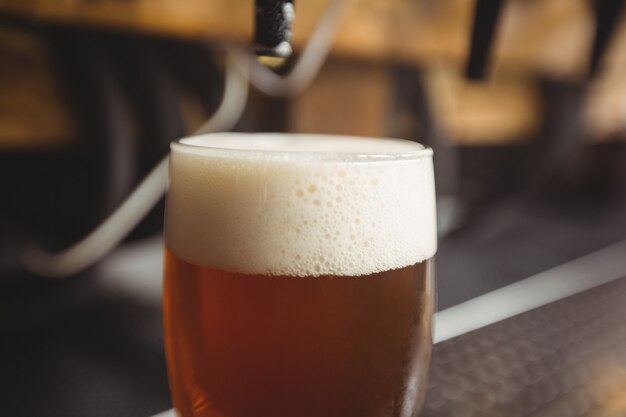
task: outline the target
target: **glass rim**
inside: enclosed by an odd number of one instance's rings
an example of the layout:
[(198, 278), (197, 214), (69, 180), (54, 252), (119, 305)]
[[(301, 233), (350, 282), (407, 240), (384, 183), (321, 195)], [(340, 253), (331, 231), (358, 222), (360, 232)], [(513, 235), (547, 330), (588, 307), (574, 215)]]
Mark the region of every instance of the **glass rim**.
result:
[[(409, 160), (427, 158), (432, 158), (433, 152), (432, 148), (410, 140), (387, 137), (370, 137), (354, 135), (330, 134), (261, 132), (257, 133), (239, 132), (216, 132), (210, 133), (186, 136), (171, 142), (170, 147), (171, 151), (190, 153), (209, 156), (253, 157), (261, 155), (266, 158), (270, 156), (276, 159), (292, 159), (322, 161), (343, 162)], [(219, 146), (211, 146), (206, 144), (188, 143), (195, 139), (229, 137), (252, 137), (285, 138), (289, 137), (293, 140), (304, 139), (320, 139), (327, 140), (336, 139), (340, 140), (363, 139), (390, 142), (388, 143), (418, 145), (420, 148), (411, 149), (383, 151), (347, 151), (343, 150), (337, 151), (308, 150), (258, 148), (246, 148)]]

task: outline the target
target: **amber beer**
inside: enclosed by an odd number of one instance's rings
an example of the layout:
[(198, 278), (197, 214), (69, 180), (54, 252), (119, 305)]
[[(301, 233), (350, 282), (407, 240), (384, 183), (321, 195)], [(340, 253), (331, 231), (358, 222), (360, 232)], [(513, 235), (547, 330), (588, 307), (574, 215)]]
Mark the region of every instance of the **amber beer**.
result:
[(414, 417), (421, 404), (432, 342), (433, 284), (432, 259), (436, 250), (434, 199), (431, 151), (413, 143), (399, 140), (299, 135), (274, 135), (215, 134), (184, 139), (172, 145), (170, 194), (167, 201), (164, 300), (164, 317), (169, 380), (175, 409), (180, 416), (225, 417)]

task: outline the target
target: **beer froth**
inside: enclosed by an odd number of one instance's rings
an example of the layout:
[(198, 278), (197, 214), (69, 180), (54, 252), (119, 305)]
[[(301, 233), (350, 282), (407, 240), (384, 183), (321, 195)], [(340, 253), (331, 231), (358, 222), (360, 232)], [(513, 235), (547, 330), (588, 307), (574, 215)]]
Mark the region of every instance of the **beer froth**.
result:
[(282, 135), (211, 134), (186, 139), (172, 146), (170, 188), (166, 216), (166, 246), (184, 261), (221, 270), (241, 273), (298, 276), (316, 276), (325, 275), (352, 276), (365, 275), (415, 264), (433, 256), (436, 250), (434, 185), (431, 160), (429, 151), (417, 144), (400, 140), (304, 135)]

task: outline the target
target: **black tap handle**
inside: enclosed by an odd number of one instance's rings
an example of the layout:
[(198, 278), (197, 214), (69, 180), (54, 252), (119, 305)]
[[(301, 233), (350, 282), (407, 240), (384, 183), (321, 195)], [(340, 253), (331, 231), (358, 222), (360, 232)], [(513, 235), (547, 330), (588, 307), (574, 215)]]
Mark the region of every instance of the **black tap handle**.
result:
[(476, 1), (469, 57), (466, 70), (466, 78), (479, 80), (483, 78), (485, 74), (496, 31), (498, 20), (504, 0), (478, 0)]
[(589, 75), (593, 76), (596, 74), (605, 51), (615, 31), (619, 18), (624, 7), (625, 0), (596, 0), (594, 3), (594, 9), (596, 21), (596, 25), (592, 51), (589, 66)]
[(292, 49), (290, 44), (292, 23), (295, 17), (293, 0), (256, 0), (255, 21), (255, 50), (258, 55), (271, 56), (285, 58), (291, 55)]

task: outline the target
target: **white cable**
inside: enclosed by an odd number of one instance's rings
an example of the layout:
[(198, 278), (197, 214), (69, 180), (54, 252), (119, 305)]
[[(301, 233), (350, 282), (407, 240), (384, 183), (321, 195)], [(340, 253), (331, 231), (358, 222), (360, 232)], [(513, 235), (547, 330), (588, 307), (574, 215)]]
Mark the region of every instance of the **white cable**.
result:
[(151, 417), (177, 417), (177, 416), (176, 412), (172, 409), (168, 410), (153, 416)]
[(333, 0), (322, 15), (303, 50), (300, 57), (289, 74), (285, 76), (279, 76), (268, 68), (257, 62), (256, 57), (249, 53), (236, 56), (235, 61), (242, 72), (250, 69), (249, 81), (260, 91), (268, 95), (282, 97), (292, 97), (298, 95), (308, 87), (319, 72), (331, 49), (333, 39), (337, 30), (344, 7), (347, 2), (346, 0)]
[[(20, 254), (20, 260), (26, 269), (40, 276), (54, 278), (71, 276), (88, 268), (104, 257), (121, 242), (146, 215), (165, 193), (167, 187), (168, 165), (168, 157), (165, 157), (148, 175), (110, 216), (86, 237), (66, 250), (56, 253), (51, 253), (35, 247), (25, 248)], [(240, 73), (232, 58), (239, 52), (234, 52), (227, 55), (224, 93), (220, 105), (211, 118), (193, 134), (217, 131), (230, 130), (240, 118), (245, 108), (249, 89), (245, 74)]]
[(82, 271), (95, 263), (107, 254), (125, 237), (159, 200), (165, 192), (168, 169), (168, 160), (166, 156), (152, 171), (129, 196), (116, 211), (87, 236), (70, 248), (58, 253), (49, 253), (39, 248), (26, 247), (20, 255), (20, 260), (26, 269), (40, 276), (55, 278), (70, 276)]
[(234, 61), (244, 53), (240, 50), (232, 48), (227, 48), (226, 53), (225, 82), (223, 98), (218, 108), (208, 121), (207, 121), (193, 133), (194, 135), (213, 132), (229, 130), (238, 122), (242, 115), (247, 102), (249, 90), (249, 85), (247, 79), (249, 75), (246, 68), (239, 68)]
[[(254, 57), (242, 50), (228, 47), (226, 57), (226, 72), (224, 93), (219, 107), (209, 120), (200, 127), (194, 134), (230, 130), (240, 118), (245, 108), (249, 91), (248, 81), (263, 93), (274, 96), (291, 97), (297, 95), (307, 88), (318, 73), (329, 52), (346, 0), (333, 0), (320, 19), (293, 70), (285, 77), (280, 76), (258, 63)], [(40, 276), (55, 278), (71, 276), (88, 268), (104, 257), (122, 241), (151, 209), (165, 193), (167, 185), (168, 161), (167, 156), (157, 166), (126, 199), (118, 209), (85, 238), (66, 250), (56, 253), (50, 253), (39, 248), (28, 247), (20, 253), (20, 260), (26, 269)]]

